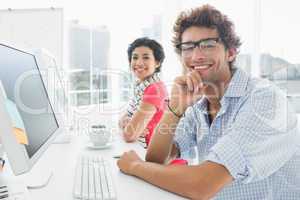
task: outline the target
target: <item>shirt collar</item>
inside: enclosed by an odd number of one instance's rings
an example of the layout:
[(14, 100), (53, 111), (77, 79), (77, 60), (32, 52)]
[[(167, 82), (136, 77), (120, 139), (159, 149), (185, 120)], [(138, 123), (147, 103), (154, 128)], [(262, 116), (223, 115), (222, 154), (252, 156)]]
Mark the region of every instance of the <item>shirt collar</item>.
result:
[(196, 104), (197, 108), (201, 113), (208, 114), (207, 107), (207, 101), (208, 101), (206, 97), (205, 96), (201, 98)]
[[(248, 83), (249, 77), (246, 72), (245, 73), (242, 69), (236, 68), (238, 69), (235, 69), (234, 73), (231, 79), (228, 87), (223, 97), (240, 97), (244, 95), (245, 94)], [(207, 108), (207, 98), (204, 96), (196, 103), (197, 109), (202, 113), (206, 114), (208, 113)], [(224, 98), (222, 98), (221, 104), (223, 104)]]
[(246, 72), (245, 72), (241, 69), (237, 68), (234, 73), (232, 77), (228, 87), (224, 95), (224, 97), (240, 97), (244, 95), (245, 94), (248, 83), (249, 77)]

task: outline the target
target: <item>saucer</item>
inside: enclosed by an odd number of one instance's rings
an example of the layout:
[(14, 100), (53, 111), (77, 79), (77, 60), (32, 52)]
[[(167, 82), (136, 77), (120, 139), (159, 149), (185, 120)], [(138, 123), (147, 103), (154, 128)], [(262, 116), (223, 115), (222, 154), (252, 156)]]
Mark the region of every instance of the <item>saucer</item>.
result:
[(104, 145), (95, 145), (91, 142), (88, 142), (87, 145), (88, 148), (95, 149), (104, 149), (108, 148), (112, 146), (112, 142), (109, 142)]

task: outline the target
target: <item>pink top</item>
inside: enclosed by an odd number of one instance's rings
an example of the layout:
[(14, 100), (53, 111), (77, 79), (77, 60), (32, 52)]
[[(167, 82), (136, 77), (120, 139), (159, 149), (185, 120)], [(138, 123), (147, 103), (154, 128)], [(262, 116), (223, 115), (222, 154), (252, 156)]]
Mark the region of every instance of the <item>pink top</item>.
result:
[(162, 81), (151, 84), (144, 91), (143, 99), (141, 100), (145, 103), (148, 103), (156, 107), (156, 111), (146, 128), (148, 129), (148, 133), (146, 135), (146, 143), (148, 146), (151, 137), (155, 128), (159, 122), (163, 114), (166, 107), (166, 101), (165, 101), (168, 97), (168, 95), (166, 87)]

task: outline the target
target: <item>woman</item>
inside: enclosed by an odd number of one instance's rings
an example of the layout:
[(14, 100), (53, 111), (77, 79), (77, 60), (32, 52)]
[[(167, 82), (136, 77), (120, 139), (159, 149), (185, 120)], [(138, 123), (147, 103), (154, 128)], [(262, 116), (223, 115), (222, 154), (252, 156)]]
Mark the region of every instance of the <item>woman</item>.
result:
[(159, 73), (161, 68), (162, 63), (165, 57), (162, 46), (154, 40), (147, 38), (139, 38), (129, 45), (127, 52), (130, 65), (130, 67), (137, 81), (135, 82), (134, 95), (131, 100), (127, 109), (127, 113), (122, 116), (119, 122), (120, 127), (123, 131), (123, 136), (126, 142), (131, 142), (136, 141), (139, 137), (144, 136), (146, 140), (146, 144), (148, 145), (154, 129), (162, 117), (165, 107), (165, 101), (167, 98), (167, 91), (165, 85), (160, 79)]

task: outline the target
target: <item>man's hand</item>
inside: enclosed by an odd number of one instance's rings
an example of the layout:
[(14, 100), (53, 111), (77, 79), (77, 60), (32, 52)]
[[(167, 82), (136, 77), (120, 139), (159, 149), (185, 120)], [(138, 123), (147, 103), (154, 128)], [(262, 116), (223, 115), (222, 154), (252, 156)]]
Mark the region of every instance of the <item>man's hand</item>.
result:
[(133, 168), (139, 163), (143, 162), (140, 158), (136, 153), (136, 152), (132, 150), (128, 152), (125, 152), (117, 162), (117, 164), (121, 171), (126, 174), (133, 175)]
[(190, 106), (196, 102), (196, 101), (202, 97), (202, 93), (204, 85), (202, 81), (201, 77), (199, 73), (195, 71), (191, 72), (190, 72), (185, 75), (177, 77), (174, 81), (174, 83), (171, 91), (170, 106), (174, 110), (176, 110), (177, 114), (181, 115), (184, 113), (188, 106)]

